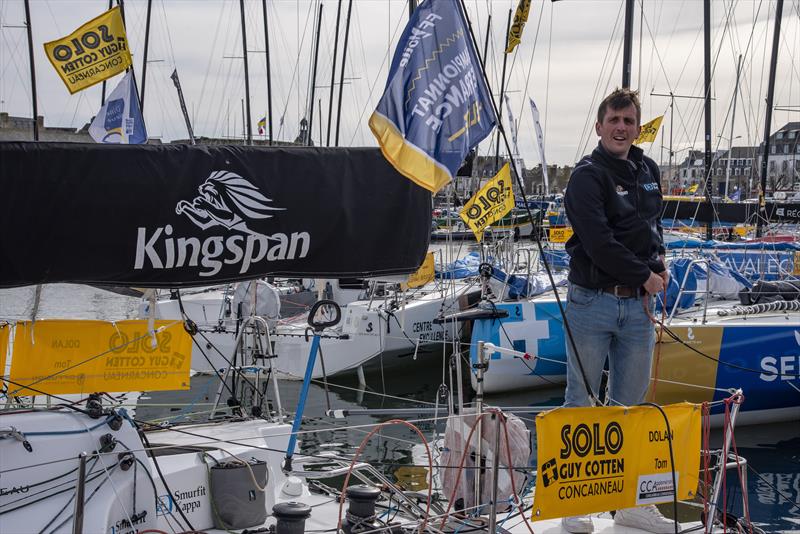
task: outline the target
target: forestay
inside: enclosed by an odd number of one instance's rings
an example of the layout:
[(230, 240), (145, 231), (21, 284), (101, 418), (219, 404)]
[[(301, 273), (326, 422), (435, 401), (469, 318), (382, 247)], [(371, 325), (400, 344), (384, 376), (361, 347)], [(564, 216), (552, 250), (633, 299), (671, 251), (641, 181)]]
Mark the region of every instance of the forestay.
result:
[(428, 247), (431, 221), (431, 194), (396, 172), (376, 148), (341, 148), (154, 145), (140, 146), (13, 142), (0, 144), (0, 227), (4, 228), (0, 248), (0, 288), (54, 282), (71, 282), (162, 287), (201, 285), (273, 275), (315, 277), (356, 277), (412, 273), (421, 265)]

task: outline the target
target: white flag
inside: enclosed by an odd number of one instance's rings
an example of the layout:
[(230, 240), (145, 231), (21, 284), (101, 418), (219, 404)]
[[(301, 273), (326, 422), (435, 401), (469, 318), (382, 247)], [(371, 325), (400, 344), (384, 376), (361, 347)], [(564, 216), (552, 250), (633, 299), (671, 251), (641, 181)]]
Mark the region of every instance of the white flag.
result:
[(519, 154), (517, 125), (512, 112), (509, 95), (505, 93), (504, 98), (508, 114), (509, 129), (511, 134), (513, 149), (514, 152), (512, 156), (512, 160), (517, 170), (518, 175), (521, 176), (522, 169), (524, 168), (524, 163)]
[(101, 108), (89, 127), (89, 133), (96, 142), (101, 143), (141, 144), (147, 142), (147, 134), (131, 72), (129, 70), (124, 76)]
[(539, 112), (532, 98), (529, 98), (538, 145), (540, 154), (545, 191), (546, 196), (549, 194), (549, 181), (545, 156), (545, 151), (543, 135), (539, 119)]

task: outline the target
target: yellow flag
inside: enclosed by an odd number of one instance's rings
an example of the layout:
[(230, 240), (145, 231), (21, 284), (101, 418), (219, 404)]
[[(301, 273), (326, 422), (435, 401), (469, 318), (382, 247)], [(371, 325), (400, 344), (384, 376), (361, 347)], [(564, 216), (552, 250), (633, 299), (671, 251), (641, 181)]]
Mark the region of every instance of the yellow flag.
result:
[(565, 243), (571, 238), (574, 233), (573, 229), (570, 227), (553, 227), (549, 229), (549, 241), (553, 243)]
[(686, 191), (688, 193), (692, 194), (696, 192), (698, 188), (698, 184), (693, 184), (693, 185), (689, 187)]
[(524, 27), (529, 15), (531, 0), (520, 0), (515, 13), (513, 22), (508, 34), (508, 44), (505, 53), (511, 53), (521, 41), (522, 34)]
[(660, 410), (647, 406), (620, 407), (560, 408), (538, 415), (536, 419), (538, 472), (532, 517), (534, 521), (673, 501), (673, 468), (670, 456), (670, 439), (674, 453), (674, 467), (678, 500), (691, 499), (697, 491), (701, 441), (701, 409), (699, 404), (680, 403), (662, 407), (669, 424), (669, 431)]
[(434, 279), (435, 275), (434, 252), (428, 252), (420, 268), (413, 274), (409, 275), (407, 283), (409, 288), (415, 288), (423, 286)]
[(126, 70), (132, 63), (124, 25), (119, 5), (86, 23), (69, 35), (44, 44), (46, 54), (71, 94), (96, 84)]
[(9, 339), (10, 335), (11, 325), (7, 323), (0, 324), (0, 386), (4, 385), (2, 379), (5, 374), (6, 360)]
[(170, 390), (189, 389), (189, 373), (191, 362), (192, 340), (179, 321), (155, 321), (155, 329), (166, 326), (164, 330), (155, 334), (155, 347), (146, 320), (134, 320), (115, 322), (84, 320), (39, 320), (33, 325), (29, 322), (17, 323), (10, 375), (10, 379), (17, 383), (30, 385), (32, 389), (18, 391), (18, 395), (36, 395), (34, 389), (51, 394), (77, 393)]
[(662, 115), (641, 126), (640, 136), (633, 143), (637, 145), (642, 143), (655, 141), (655, 139), (664, 116)]
[(486, 227), (499, 220), (504, 216), (514, 207), (515, 201), (511, 183), (510, 167), (507, 162), (492, 180), (486, 183), (463, 207), (459, 214), (461, 218), (474, 233), (478, 242), (482, 240), (483, 234)]

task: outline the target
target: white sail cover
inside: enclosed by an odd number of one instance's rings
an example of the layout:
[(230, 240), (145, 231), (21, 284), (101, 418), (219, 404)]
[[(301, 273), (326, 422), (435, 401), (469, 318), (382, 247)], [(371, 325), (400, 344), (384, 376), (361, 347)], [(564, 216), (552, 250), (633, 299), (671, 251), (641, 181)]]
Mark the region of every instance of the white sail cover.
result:
[[(500, 424), (500, 451), (494, 451), (495, 435), (497, 425), (490, 416), (484, 416), (481, 426), (481, 459), (486, 468), (482, 472), (481, 493), (480, 500), (476, 504), (474, 493), (476, 470), (474, 461), (477, 444), (477, 429), (473, 434), (460, 476), (458, 467), (466, 446), (466, 440), (475, 421), (475, 414), (463, 416), (450, 416), (446, 426), (443, 451), (440, 463), (443, 467), (441, 477), (444, 496), (449, 499), (452, 494), (455, 502), (462, 500), (459, 507), (463, 509), (469, 509), (477, 504), (490, 502), (492, 473), (495, 455), (498, 455), (501, 468), (498, 479), (498, 502), (507, 501), (512, 498), (513, 493), (510, 473), (513, 473), (515, 487), (518, 492), (522, 490), (526, 476), (522, 471), (509, 469), (506, 442), (506, 434)], [(528, 466), (531, 453), (530, 433), (522, 420), (512, 414), (502, 414), (505, 416), (512, 467)], [(458, 477), (458, 487), (454, 494)]]

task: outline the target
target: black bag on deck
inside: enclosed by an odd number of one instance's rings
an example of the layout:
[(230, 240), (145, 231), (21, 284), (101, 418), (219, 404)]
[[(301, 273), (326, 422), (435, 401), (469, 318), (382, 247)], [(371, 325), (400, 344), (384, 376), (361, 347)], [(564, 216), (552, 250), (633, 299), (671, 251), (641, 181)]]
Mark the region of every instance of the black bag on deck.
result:
[(267, 514), (265, 502), (265, 493), (257, 488), (253, 480), (253, 476), (261, 487), (266, 487), (267, 481), (267, 469), (265, 461), (252, 461), (247, 465), (236, 462), (222, 463), (212, 466), (210, 470), (211, 484), (211, 495), (215, 528), (224, 529), (241, 529), (260, 525), (266, 520)]
[(773, 302), (782, 300), (787, 301), (800, 300), (800, 281), (759, 281), (749, 290), (744, 290), (739, 293), (740, 301), (743, 305), (748, 305)]

